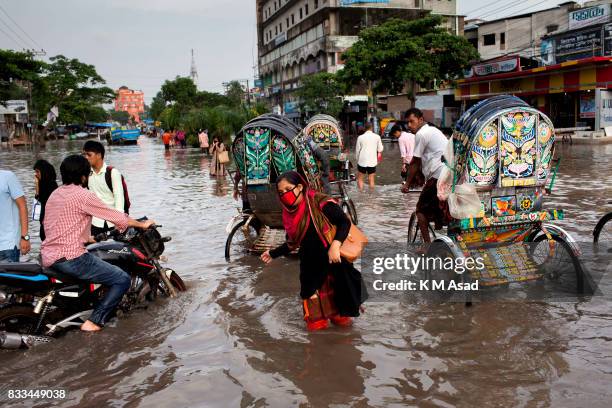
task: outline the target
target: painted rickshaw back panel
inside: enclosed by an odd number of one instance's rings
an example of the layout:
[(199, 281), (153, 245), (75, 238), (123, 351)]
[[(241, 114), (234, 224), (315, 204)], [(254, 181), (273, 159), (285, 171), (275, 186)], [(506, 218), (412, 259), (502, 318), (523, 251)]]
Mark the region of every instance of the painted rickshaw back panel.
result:
[(258, 117), (248, 122), (237, 135), (232, 145), (232, 152), (236, 166), (247, 186), (247, 194), (252, 210), (264, 224), (272, 228), (282, 228), (281, 206), (276, 196), (276, 178), (284, 172), (294, 170), (305, 176), (311, 186), (318, 189), (319, 183), (319, 171), (317, 163), (308, 147), (303, 141), (300, 129), (286, 118), (277, 115), (267, 114)]

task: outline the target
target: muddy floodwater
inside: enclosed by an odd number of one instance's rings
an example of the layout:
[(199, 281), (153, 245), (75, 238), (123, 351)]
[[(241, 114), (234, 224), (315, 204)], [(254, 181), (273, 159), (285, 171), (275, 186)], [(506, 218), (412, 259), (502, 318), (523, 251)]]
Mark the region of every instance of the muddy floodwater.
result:
[[(344, 406), (363, 407), (612, 407), (612, 284), (606, 275), (600, 283), (600, 296), (567, 302), (520, 301), (490, 301), (475, 305), (390, 302), (367, 302), (365, 314), (349, 329), (336, 328), (312, 334), (305, 332), (299, 299), (298, 265), (296, 259), (279, 259), (265, 268), (256, 257), (246, 257), (227, 264), (224, 258), (225, 227), (240, 204), (232, 199), (231, 180), (209, 177), (209, 160), (196, 149), (174, 150), (166, 154), (158, 141), (141, 138), (138, 146), (110, 147), (106, 160), (124, 173), (129, 187), (133, 215), (146, 215), (163, 225), (162, 233), (173, 237), (166, 250), (167, 264), (182, 276), (190, 289), (178, 299), (161, 301), (113, 322), (98, 335), (71, 332), (50, 344), (25, 351), (0, 351), (0, 375), (2, 388), (61, 388), (68, 391), (68, 399), (54, 402), (54, 406), (113, 407), (308, 407)], [(546, 207), (565, 209), (566, 218), (560, 224), (579, 241), (592, 241), (591, 232), (599, 217), (612, 209), (612, 146), (558, 145), (557, 156), (563, 156), (553, 195), (547, 198)], [(387, 143), (375, 193), (358, 193), (351, 187), (361, 226), (373, 242), (404, 241), (408, 219), (418, 197), (399, 193), (398, 145)], [(29, 201), (33, 195), (33, 164), (37, 155), (27, 150), (0, 150), (0, 168), (13, 170), (24, 185)], [(66, 154), (80, 151), (81, 142), (53, 142), (38, 154), (57, 166)], [(49, 402), (31, 400), (10, 406), (48, 406)], [(41, 241), (33, 239), (35, 253)], [(38, 228), (33, 226), (31, 236), (37, 236)]]

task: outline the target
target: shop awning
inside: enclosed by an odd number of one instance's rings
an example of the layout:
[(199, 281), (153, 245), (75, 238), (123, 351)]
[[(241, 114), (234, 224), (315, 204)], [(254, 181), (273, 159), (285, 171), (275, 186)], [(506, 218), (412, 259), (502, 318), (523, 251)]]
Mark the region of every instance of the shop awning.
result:
[(567, 92), (572, 92), (600, 88), (605, 89), (612, 88), (612, 57), (593, 57), (585, 59), (565, 62), (560, 64), (535, 68), (527, 70), (492, 75), (485, 77), (477, 77), (459, 80), (455, 92), (455, 100), (478, 100), (501, 94), (510, 94), (522, 96)]

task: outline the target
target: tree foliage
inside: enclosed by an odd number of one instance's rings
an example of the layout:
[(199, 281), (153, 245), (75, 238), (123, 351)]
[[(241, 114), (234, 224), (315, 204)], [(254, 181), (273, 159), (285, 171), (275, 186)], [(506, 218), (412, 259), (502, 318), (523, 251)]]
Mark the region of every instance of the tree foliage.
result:
[(38, 116), (38, 120), (42, 123), (47, 113), (54, 105), (59, 107), (59, 120), (66, 123), (84, 123), (88, 121), (104, 120), (106, 116), (101, 105), (112, 101), (115, 96), (114, 90), (104, 86), (105, 81), (97, 72), (95, 66), (59, 55), (50, 58), (49, 63), (35, 60), (31, 54), (6, 50), (0, 50), (0, 80), (2, 84), (0, 88), (0, 100), (29, 97), (31, 91), (32, 101), (31, 111)]
[(343, 105), (343, 101), (341, 97), (345, 93), (343, 86), (338, 80), (335, 74), (324, 72), (308, 75), (302, 78), (301, 87), (295, 92), (300, 101), (300, 110), (308, 115), (322, 113), (336, 116), (341, 112)]
[(423, 18), (415, 20), (392, 19), (379, 26), (367, 28), (360, 32), (358, 41), (343, 55), (345, 65), (339, 76), (348, 84), (353, 85), (372, 80), (376, 92), (384, 90), (392, 94), (402, 93), (407, 83), (411, 85), (407, 91), (414, 98), (414, 83), (427, 87), (434, 81), (451, 80), (461, 77), (465, 68), (479, 57), (476, 49), (464, 38), (449, 33), (441, 24), (443, 20), (441, 16), (429, 15)]
[(228, 105), (231, 106), (236, 107), (241, 105), (245, 99), (245, 91), (243, 87), (240, 82), (236, 81), (231, 81), (227, 86), (226, 94)]
[(22, 84), (25, 83), (33, 84), (37, 82), (42, 71), (46, 65), (45, 63), (35, 60), (31, 53), (19, 52), (0, 49), (0, 104), (11, 99), (22, 99), (26, 98), (27, 94)]

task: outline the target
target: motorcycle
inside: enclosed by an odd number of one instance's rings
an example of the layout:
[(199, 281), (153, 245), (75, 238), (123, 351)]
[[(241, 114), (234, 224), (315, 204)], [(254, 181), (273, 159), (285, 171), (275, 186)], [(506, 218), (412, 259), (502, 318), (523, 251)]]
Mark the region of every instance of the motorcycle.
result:
[[(78, 327), (89, 318), (96, 303), (104, 296), (106, 288), (98, 284), (82, 281), (51, 268), (44, 268), (35, 263), (0, 263), (0, 348), (18, 349), (48, 342), (64, 330)], [(162, 267), (160, 263), (160, 258), (170, 237), (162, 237), (158, 230), (161, 226), (157, 225), (145, 230), (129, 228), (123, 233), (115, 231), (95, 237), (96, 243), (87, 246), (87, 251), (97, 257), (119, 267), (131, 276), (131, 286), (116, 308), (122, 312), (128, 312), (138, 306), (154, 300), (160, 295), (166, 297), (175, 297), (177, 293), (187, 290), (184, 282), (174, 270)]]

